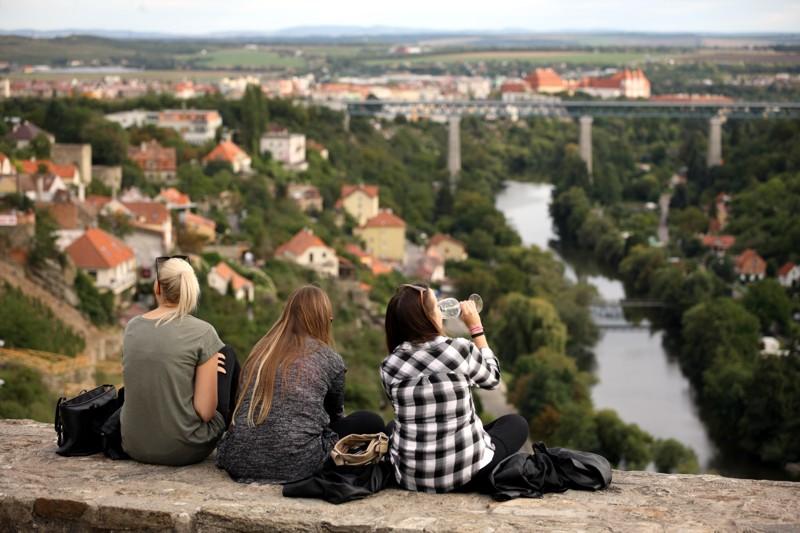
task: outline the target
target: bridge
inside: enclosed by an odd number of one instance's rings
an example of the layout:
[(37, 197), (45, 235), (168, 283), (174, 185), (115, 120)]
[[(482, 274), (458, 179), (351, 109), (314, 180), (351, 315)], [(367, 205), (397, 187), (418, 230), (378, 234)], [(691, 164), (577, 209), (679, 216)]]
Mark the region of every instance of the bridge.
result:
[(580, 155), (586, 164), (590, 177), (592, 173), (592, 138), (591, 129), (594, 116), (656, 118), (691, 118), (709, 120), (709, 139), (706, 163), (710, 167), (722, 164), (722, 124), (729, 119), (800, 119), (800, 102), (732, 102), (726, 103), (671, 101), (604, 101), (562, 100), (556, 97), (541, 96), (534, 99), (514, 101), (488, 100), (447, 100), (413, 101), (371, 100), (344, 103), (345, 125), (349, 124), (349, 116), (378, 116), (390, 119), (400, 115), (409, 118), (427, 118), (449, 122), (448, 149), (448, 169), (453, 181), (461, 170), (460, 119), (464, 115), (477, 116), (489, 119), (506, 118), (514, 119), (532, 116), (570, 118), (578, 118), (580, 127), (579, 140)]

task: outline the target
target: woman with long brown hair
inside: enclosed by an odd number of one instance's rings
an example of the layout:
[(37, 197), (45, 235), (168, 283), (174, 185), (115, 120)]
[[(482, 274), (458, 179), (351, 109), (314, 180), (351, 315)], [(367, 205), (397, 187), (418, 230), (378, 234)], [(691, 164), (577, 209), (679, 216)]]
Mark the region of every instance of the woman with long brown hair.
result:
[(461, 302), (461, 318), (470, 330), (472, 340), (444, 336), (442, 316), (435, 293), (425, 285), (402, 285), (388, 304), (385, 324), (388, 355), (381, 364), (380, 373), (384, 388), (393, 405), (395, 417), (390, 443), (390, 456), (398, 483), (406, 489), (430, 492), (447, 492), (455, 489), (483, 491), (488, 490), (486, 482), (491, 471), (501, 460), (519, 450), (528, 436), (528, 424), (524, 418), (515, 414), (505, 415), (484, 426), (475, 410), (470, 388), (475, 386), (487, 389), (495, 388), (501, 382), (498, 360), (489, 347), (480, 317), (472, 301)]
[(243, 367), (240, 389), (232, 426), (218, 447), (217, 464), (228, 472), (235, 480), (244, 482), (253, 480), (282, 483), (298, 480), (308, 476), (321, 467), (337, 440), (346, 435), (357, 433), (376, 433), (386, 430), (383, 421), (377, 414), (363, 411), (344, 416), (345, 365), (341, 357), (332, 347), (332, 305), (326, 293), (316, 286), (305, 286), (291, 293), (278, 320), (253, 348)]

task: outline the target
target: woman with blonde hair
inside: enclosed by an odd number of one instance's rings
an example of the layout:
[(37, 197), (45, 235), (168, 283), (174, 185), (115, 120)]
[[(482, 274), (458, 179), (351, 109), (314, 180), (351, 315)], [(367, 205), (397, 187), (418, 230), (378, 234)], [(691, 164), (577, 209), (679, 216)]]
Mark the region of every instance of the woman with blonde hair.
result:
[(216, 463), (238, 481), (244, 482), (256, 480), (274, 483), (285, 483), (305, 478), (321, 467), (338, 439), (349, 434), (376, 433), (386, 430), (383, 421), (377, 414), (364, 411), (344, 416), (345, 365), (341, 357), (332, 347), (332, 305), (326, 293), (316, 286), (304, 286), (291, 293), (278, 320), (253, 348), (243, 367), (240, 396), (237, 403), (231, 428), (220, 443)]
[(123, 344), (123, 374), (125, 397), (121, 412), (122, 449), (131, 457), (141, 462), (169, 465), (185, 465), (201, 461), (210, 454), (226, 427), (231, 397), (235, 395), (236, 375), (238, 371), (235, 355), (221, 341), (214, 327), (190, 314), (196, 308), (200, 290), (195, 272), (185, 256), (156, 258), (154, 292), (158, 307), (132, 319), (126, 327)]

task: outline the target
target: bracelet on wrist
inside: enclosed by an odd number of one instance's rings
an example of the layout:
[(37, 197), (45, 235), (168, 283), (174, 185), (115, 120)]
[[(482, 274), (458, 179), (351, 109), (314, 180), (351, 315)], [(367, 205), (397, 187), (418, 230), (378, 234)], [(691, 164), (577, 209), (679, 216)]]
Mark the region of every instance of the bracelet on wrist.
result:
[(470, 332), (473, 333), (478, 332), (476, 331), (481, 331), (484, 329), (482, 325), (475, 325), (477, 326), (473, 326), (469, 327)]
[(478, 331), (471, 334), (471, 337), (474, 339), (478, 337), (483, 336), (485, 335), (485, 331), (482, 329)]

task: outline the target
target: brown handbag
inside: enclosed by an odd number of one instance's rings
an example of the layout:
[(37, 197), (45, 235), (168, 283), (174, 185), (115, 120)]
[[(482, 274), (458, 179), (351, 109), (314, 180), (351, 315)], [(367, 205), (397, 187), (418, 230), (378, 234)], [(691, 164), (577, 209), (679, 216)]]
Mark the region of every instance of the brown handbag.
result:
[(388, 451), (389, 443), (388, 436), (383, 433), (377, 433), (375, 434), (354, 434), (346, 436), (339, 440), (334, 446), (330, 454), (335, 464), (338, 466), (346, 465), (351, 466), (358, 466), (378, 463), (381, 459)]

